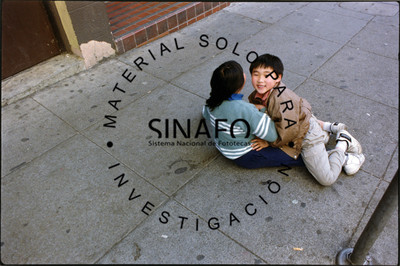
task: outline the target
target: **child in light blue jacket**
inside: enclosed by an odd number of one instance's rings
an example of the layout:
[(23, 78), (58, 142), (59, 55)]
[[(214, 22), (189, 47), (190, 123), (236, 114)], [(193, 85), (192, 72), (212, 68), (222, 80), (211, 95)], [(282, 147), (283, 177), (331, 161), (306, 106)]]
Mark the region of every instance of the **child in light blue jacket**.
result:
[(278, 138), (274, 123), (267, 114), (261, 112), (253, 105), (242, 100), (243, 95), (240, 93), (244, 86), (246, 77), (240, 64), (234, 61), (229, 61), (224, 63), (214, 70), (210, 83), (211, 87), (210, 97), (207, 101), (203, 109), (203, 115), (207, 123), (207, 127), (211, 129), (216, 148), (227, 158), (232, 160), (238, 165), (247, 168), (256, 168), (286, 165), (291, 166), (305, 165), (301, 157), (296, 160), (292, 158), (279, 148), (269, 147), (261, 149), (257, 138), (272, 142)]

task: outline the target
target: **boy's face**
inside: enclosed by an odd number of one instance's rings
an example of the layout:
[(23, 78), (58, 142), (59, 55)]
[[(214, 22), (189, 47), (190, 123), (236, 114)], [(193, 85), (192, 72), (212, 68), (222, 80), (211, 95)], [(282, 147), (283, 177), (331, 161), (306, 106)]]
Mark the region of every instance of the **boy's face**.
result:
[(264, 94), (266, 93), (275, 87), (281, 80), (282, 75), (277, 75), (271, 67), (261, 67), (253, 69), (253, 70), (251, 74), (252, 80), (252, 84), (253, 86), (259, 94)]

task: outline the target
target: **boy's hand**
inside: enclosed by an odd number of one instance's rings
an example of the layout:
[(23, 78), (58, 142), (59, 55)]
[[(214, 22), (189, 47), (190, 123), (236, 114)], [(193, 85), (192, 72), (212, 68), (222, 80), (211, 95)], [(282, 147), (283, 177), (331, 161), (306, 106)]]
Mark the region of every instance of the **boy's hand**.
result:
[(260, 150), (269, 146), (268, 142), (265, 140), (257, 138), (254, 138), (254, 139), (250, 141), (254, 144), (250, 145), (252, 146), (253, 150), (260, 151)]
[(264, 106), (260, 104), (254, 104), (257, 109), (260, 110), (264, 108), (266, 106)]

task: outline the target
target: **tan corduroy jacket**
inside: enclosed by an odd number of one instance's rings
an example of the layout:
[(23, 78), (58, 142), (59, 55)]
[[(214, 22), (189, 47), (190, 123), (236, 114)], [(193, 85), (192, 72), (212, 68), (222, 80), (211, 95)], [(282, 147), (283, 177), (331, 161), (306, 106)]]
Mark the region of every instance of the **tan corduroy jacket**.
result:
[(278, 135), (278, 139), (269, 145), (280, 148), (292, 158), (297, 159), (301, 151), (302, 142), (309, 128), (309, 121), (312, 114), (310, 105), (307, 100), (300, 97), (290, 89), (286, 88), (285, 84), (280, 82), (267, 97), (259, 94), (254, 90), (248, 97), (250, 103), (257, 104), (261, 104), (267, 108), (260, 111), (265, 111), (271, 118), (274, 122)]

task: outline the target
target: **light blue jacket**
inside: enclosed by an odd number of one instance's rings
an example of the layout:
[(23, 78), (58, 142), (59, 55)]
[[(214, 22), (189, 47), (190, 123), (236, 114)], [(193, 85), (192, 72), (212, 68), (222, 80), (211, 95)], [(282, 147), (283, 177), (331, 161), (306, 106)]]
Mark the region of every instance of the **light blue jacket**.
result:
[(216, 148), (226, 157), (229, 159), (236, 159), (242, 156), (252, 150), (251, 143), (250, 141), (256, 136), (269, 142), (275, 141), (278, 137), (274, 123), (267, 114), (258, 111), (258, 110), (254, 105), (241, 100), (242, 94), (235, 94), (230, 99), (225, 101), (219, 106), (215, 108), (211, 111), (208, 106), (204, 106), (202, 112), (207, 124), (207, 128), (211, 129), (211, 133), (215, 143)]

